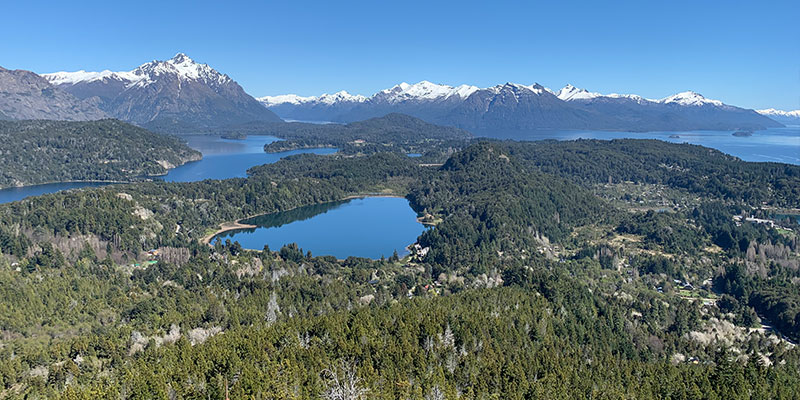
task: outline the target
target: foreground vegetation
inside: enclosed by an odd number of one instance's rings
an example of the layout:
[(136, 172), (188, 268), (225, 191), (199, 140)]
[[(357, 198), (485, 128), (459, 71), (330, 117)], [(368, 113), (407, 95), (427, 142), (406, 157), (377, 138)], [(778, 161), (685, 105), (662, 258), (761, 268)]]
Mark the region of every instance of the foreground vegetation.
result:
[(169, 169), (189, 161), (200, 159), (201, 154), (185, 145), (180, 139), (156, 134), (135, 126), (115, 120), (76, 122), (35, 120), (31, 121), (0, 121), (0, 188), (64, 181), (117, 181), (164, 174)]
[[(734, 216), (772, 217), (764, 205), (797, 208), (800, 167), (745, 163), (703, 148), (632, 140), (527, 143), (479, 142), (454, 154), (441, 166), (426, 166), (397, 152), (356, 157), (301, 155), (251, 169), (249, 178), (189, 183), (150, 182), (47, 195), (0, 206), (0, 386), (3, 397), (126, 398), (287, 398), (706, 398), (793, 398), (800, 390), (798, 339), (800, 308), (797, 221), (773, 221), (775, 226)], [(316, 256), (295, 245), (255, 252), (230, 242), (208, 247), (198, 241), (222, 221), (341, 199), (357, 193), (405, 194), (422, 217), (438, 223), (417, 240), (422, 250), (408, 257), (377, 260)]]

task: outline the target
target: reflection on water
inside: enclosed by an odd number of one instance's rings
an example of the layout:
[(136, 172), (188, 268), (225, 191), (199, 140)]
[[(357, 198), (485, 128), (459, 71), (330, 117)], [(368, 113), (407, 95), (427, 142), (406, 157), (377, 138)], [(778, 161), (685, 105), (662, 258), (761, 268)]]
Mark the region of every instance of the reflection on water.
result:
[[(292, 222), (303, 221), (337, 208), (349, 202), (350, 200), (337, 201), (295, 208), (287, 211), (262, 215), (240, 221), (245, 224), (254, 225), (263, 228), (279, 227)], [(255, 231), (255, 229), (244, 229), (241, 231), (251, 232)]]
[(238, 241), (244, 248), (261, 250), (266, 243), (274, 251), (287, 244), (296, 243), (305, 251), (309, 250), (315, 255), (331, 255), (341, 259), (350, 256), (374, 258), (389, 257), (396, 250), (400, 256), (407, 254), (406, 246), (415, 242), (417, 237), (427, 228), (416, 220), (417, 216), (405, 198), (369, 197), (303, 207), (279, 213), (264, 215), (241, 221), (259, 227), (225, 232), (215, 237), (213, 241), (220, 240)]

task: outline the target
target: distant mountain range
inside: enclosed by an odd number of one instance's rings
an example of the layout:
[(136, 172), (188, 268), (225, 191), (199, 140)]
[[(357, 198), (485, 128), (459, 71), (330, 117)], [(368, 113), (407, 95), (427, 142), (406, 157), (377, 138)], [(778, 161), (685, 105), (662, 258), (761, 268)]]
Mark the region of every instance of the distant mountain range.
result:
[(754, 111), (724, 104), (717, 100), (707, 99), (696, 92), (684, 92), (658, 100), (647, 99), (637, 95), (602, 94), (591, 92), (568, 85), (557, 92), (537, 84), (527, 85), (508, 83), (487, 88), (465, 85), (455, 87), (423, 81), (413, 85), (402, 83), (369, 96), (353, 95), (343, 91), (330, 95), (307, 97), (292, 95), (268, 96), (257, 99), (268, 108), (285, 119), (318, 121), (351, 122), (383, 115), (392, 112), (405, 113), (437, 124), (453, 126), (484, 134), (499, 130), (581, 129), (641, 131), (664, 130), (668, 131), (691, 130), (753, 130), (783, 126), (777, 122)]
[(60, 72), (39, 75), (28, 71), (0, 69), (0, 119), (92, 120), (112, 117), (160, 132), (181, 133), (222, 131), (229, 127), (277, 122), (282, 119), (310, 121), (354, 122), (396, 113), (408, 114), (431, 123), (467, 129), (480, 135), (492, 136), (494, 132), (543, 129), (578, 129), (631, 131), (736, 130), (754, 130), (800, 123), (800, 111), (786, 112), (771, 109), (756, 111), (727, 105), (694, 92), (684, 92), (658, 100), (644, 98), (637, 95), (601, 94), (569, 85), (555, 92), (538, 84), (528, 85), (509, 83), (486, 88), (464, 85), (455, 87), (423, 81), (412, 85), (402, 83), (369, 96), (353, 95), (344, 91), (312, 97), (289, 95), (263, 97), (257, 100), (250, 96), (233, 79), (205, 64), (199, 64), (181, 52), (171, 59), (146, 63), (130, 71)]
[(199, 64), (181, 52), (169, 60), (145, 63), (131, 71), (117, 72), (108, 71), (94, 72), (79, 71), (75, 72), (57, 72), (43, 75), (50, 83), (82, 100), (89, 100), (110, 116), (154, 130), (175, 133), (181, 133), (256, 121), (279, 122), (280, 118), (265, 108), (243, 90), (241, 86), (228, 76), (217, 71), (206, 64)]
[(769, 117), (774, 120), (785, 124), (794, 125), (800, 125), (800, 110), (788, 111), (777, 110), (773, 108), (768, 109), (756, 110), (759, 114)]
[(70, 94), (51, 85), (47, 80), (32, 72), (23, 70), (10, 70), (0, 67), (0, 120), (50, 119), (76, 121), (101, 119), (108, 117), (91, 101), (83, 101)]

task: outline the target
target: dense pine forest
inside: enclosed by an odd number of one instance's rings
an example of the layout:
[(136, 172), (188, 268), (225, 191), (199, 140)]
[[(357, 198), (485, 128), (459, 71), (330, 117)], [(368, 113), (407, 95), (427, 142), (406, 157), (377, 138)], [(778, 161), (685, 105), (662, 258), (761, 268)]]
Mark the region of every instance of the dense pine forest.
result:
[(120, 181), (165, 174), (168, 169), (200, 158), (201, 154), (187, 146), (178, 138), (156, 134), (141, 128), (116, 120), (106, 120), (83, 122), (32, 120), (28, 121), (0, 121), (0, 188), (55, 182), (74, 181)]
[[(416, 140), (386, 152), (369, 148), (327, 156), (304, 154), (250, 169), (248, 178), (186, 183), (144, 182), (39, 196), (0, 207), (0, 398), (173, 398), (400, 399), (645, 398), (706, 399), (795, 398), (800, 391), (800, 290), (800, 261), (797, 219), (776, 217), (800, 209), (800, 166), (745, 162), (703, 147), (638, 140), (551, 142), (466, 141), (445, 133), (427, 146), (431, 154), (449, 155), (440, 166), (403, 155)], [(236, 242), (201, 243), (224, 222), (335, 201), (369, 192), (405, 196), (422, 219), (436, 226), (418, 237), (419, 249), (408, 256), (376, 260), (314, 255), (293, 243), (279, 249), (245, 250)], [(334, 147), (353, 141), (344, 136)]]

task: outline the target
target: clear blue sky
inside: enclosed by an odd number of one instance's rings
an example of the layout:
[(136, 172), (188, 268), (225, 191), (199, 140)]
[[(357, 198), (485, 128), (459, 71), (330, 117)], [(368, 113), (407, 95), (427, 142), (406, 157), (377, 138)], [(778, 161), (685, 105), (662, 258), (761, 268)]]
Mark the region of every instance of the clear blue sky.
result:
[(42, 73), (63, 70), (129, 70), (152, 59), (167, 59), (180, 51), (233, 77), (253, 96), (289, 93), (312, 95), (344, 89), (354, 93), (369, 94), (402, 81), (413, 83), (422, 80), (455, 85), (467, 83), (483, 87), (509, 81), (526, 84), (538, 82), (555, 90), (568, 83), (595, 91), (629, 93), (658, 98), (689, 89), (734, 105), (756, 108), (800, 109), (800, 4), (797, 0), (769, 2), (709, 1), (635, 1), (614, 3), (603, 1), (547, 1), (543, 2), (465, 1), (389, 1), (177, 2), (163, 0), (130, 2), (98, 1), (53, 2), (25, 1), (4, 2), (0, 19), (0, 66), (27, 69)]

